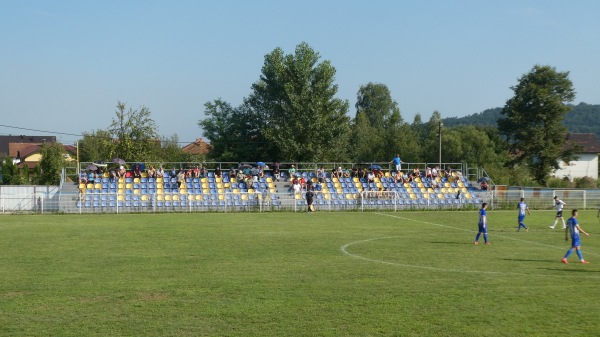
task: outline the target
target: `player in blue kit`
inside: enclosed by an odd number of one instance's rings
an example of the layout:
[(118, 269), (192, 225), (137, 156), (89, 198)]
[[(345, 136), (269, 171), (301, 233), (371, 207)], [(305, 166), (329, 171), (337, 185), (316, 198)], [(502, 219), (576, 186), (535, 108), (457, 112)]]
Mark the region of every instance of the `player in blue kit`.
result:
[(521, 198), (519, 203), (517, 205), (518, 211), (519, 209), (518, 224), (518, 231), (520, 231), (521, 227), (525, 228), (526, 231), (528, 231), (528, 227), (523, 222), (525, 218), (526, 213), (530, 215), (531, 215), (530, 211), (527, 205), (524, 201), (524, 198)]
[(481, 208), (479, 212), (479, 221), (478, 226), (479, 230), (475, 240), (474, 244), (477, 245), (479, 239), (482, 234), (485, 242), (485, 244), (490, 244), (490, 242), (488, 242), (487, 231), (487, 213), (486, 211), (487, 207), (487, 203), (483, 203)]
[(565, 230), (565, 241), (568, 241), (568, 234), (569, 232), (572, 240), (571, 248), (567, 252), (561, 262), (566, 264), (568, 263), (567, 259), (572, 253), (574, 249), (575, 249), (581, 263), (585, 264), (589, 263), (583, 257), (580, 247), (580, 232), (588, 236), (590, 235), (582, 229), (579, 225), (577, 219), (578, 212), (575, 208), (572, 212), (572, 217), (567, 220), (567, 226)]

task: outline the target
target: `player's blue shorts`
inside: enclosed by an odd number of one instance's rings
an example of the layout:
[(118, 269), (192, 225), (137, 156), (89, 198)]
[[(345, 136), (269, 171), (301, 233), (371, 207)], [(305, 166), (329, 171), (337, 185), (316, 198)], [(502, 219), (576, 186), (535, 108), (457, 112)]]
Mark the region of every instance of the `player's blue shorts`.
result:
[(557, 213), (556, 217), (558, 218), (564, 216), (562, 215), (563, 211), (561, 210), (562, 211), (557, 211)]
[(487, 233), (487, 226), (481, 223), (479, 223), (478, 226), (479, 228), (479, 232), (482, 233)]
[(518, 222), (520, 223), (524, 221), (525, 217), (525, 215), (519, 215), (518, 218)]
[(574, 237), (576, 238), (572, 238), (572, 245), (570, 246), (574, 247), (581, 246), (580, 239), (579, 237)]

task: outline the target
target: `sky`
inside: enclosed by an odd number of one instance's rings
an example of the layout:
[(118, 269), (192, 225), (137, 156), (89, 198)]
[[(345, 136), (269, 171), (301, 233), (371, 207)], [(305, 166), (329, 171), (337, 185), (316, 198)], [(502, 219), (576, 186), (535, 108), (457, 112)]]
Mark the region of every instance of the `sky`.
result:
[(220, 98), (237, 107), (251, 92), (251, 85), (259, 79), (264, 56), (280, 46), (289, 55), (300, 42), (306, 42), (336, 69), (337, 98), (350, 101), (349, 117), (354, 117), (357, 90), (369, 82), (386, 84), (405, 121), (412, 122), (418, 112), (426, 122), (436, 109), (444, 117), (461, 117), (504, 105), (513, 94), (510, 88), (536, 65), (549, 65), (560, 71), (567, 71), (577, 93), (574, 103), (600, 104), (600, 0), (411, 1), (403, 0), (344, 1), (336, 0), (277, 1), (273, 0), (239, 1), (178, 0), (174, 1), (0, 0), (0, 135), (55, 135), (60, 143), (73, 144), (84, 133), (107, 129), (115, 117), (116, 105), (120, 100), (133, 109), (148, 107), (162, 137), (177, 135), (182, 146), (203, 136), (198, 123), (204, 117), (204, 103)]

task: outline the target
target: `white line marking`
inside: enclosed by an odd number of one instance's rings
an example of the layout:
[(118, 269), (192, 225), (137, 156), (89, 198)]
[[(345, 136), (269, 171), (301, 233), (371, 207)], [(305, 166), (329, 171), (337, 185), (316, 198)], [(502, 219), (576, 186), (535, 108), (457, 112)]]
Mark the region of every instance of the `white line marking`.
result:
[[(572, 277), (583, 278), (600, 279), (600, 276), (574, 275), (561, 275), (549, 274), (527, 273), (505, 272), (488, 271), (470, 270), (434, 267), (408, 264), (387, 261), (369, 258), (349, 252), (348, 249), (351, 246), (362, 243), (366, 243), (378, 240), (386, 240), (390, 239), (401, 238), (401, 236), (391, 236), (389, 237), (384, 237), (361, 240), (348, 243), (340, 247), (340, 249), (344, 255), (354, 258), (376, 263), (396, 266), (429, 270), (443, 272), (471, 273), (497, 275), (507, 275), (553, 277)], [(462, 231), (475, 233), (476, 231), (439, 224), (392, 215), (380, 213), (374, 213), (379, 215), (428, 224), (433, 226), (444, 227)], [(497, 237), (530, 243), (555, 249), (559, 247), (539, 243), (532, 241), (525, 240), (497, 235), (494, 236)], [(594, 256), (599, 254), (590, 253)]]
[[(380, 213), (376, 213), (374, 214), (391, 217), (399, 219), (413, 221), (440, 227), (443, 227), (473, 233), (477, 233), (477, 231), (461, 228), (440, 224), (424, 221), (407, 218), (395, 215)], [(506, 236), (494, 233), (493, 237), (496, 238), (496, 237), (511, 240), (523, 242), (545, 247), (556, 249), (567, 250), (563, 247), (560, 247), (552, 245), (545, 244), (534, 241), (527, 240)], [(587, 255), (600, 256), (599, 254), (583, 249), (582, 251)]]

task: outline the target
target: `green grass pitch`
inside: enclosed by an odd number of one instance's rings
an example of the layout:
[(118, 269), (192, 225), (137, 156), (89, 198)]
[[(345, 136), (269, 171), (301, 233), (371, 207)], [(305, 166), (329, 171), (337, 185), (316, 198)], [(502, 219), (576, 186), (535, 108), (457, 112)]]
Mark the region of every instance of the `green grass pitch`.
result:
[(517, 211), (492, 211), (488, 211), (491, 245), (473, 245), (477, 227), (477, 212), (358, 212), (194, 214), (68, 215), (9, 215), (0, 217), (0, 336), (562, 336), (598, 336), (600, 329), (600, 225), (595, 212), (582, 210), (579, 218), (582, 228), (592, 234), (582, 239), (582, 251), (591, 264), (581, 265), (574, 253), (568, 266), (559, 262), (571, 242), (564, 242), (564, 230), (547, 228), (554, 220), (554, 211), (536, 211), (525, 219), (531, 230), (517, 233)]

